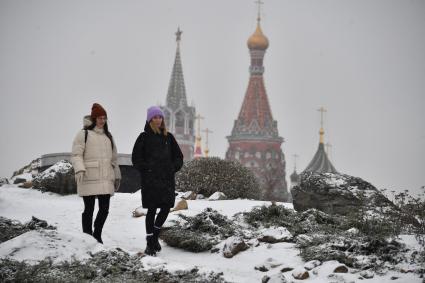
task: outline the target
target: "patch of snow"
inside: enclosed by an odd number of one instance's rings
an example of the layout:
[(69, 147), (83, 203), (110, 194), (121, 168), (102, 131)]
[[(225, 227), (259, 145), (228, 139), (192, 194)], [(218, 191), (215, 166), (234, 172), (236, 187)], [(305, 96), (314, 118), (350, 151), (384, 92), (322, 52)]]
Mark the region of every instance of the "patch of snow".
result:
[(148, 270), (151, 269), (159, 269), (164, 268), (166, 264), (165, 260), (159, 257), (148, 256), (144, 256), (141, 260), (143, 265), (143, 268)]

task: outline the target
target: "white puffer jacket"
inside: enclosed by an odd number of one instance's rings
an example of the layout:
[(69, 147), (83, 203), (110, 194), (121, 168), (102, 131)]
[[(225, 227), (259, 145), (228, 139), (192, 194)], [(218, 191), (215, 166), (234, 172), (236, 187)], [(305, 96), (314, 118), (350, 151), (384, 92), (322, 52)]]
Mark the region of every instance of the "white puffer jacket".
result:
[[(82, 182), (77, 185), (78, 196), (84, 196), (104, 194), (114, 195), (114, 183), (115, 179), (121, 179), (121, 173), (117, 161), (117, 150), (115, 142), (113, 148), (112, 148), (110, 139), (106, 135), (103, 130), (96, 127), (92, 130), (88, 130), (87, 140), (85, 143), (85, 130), (80, 130), (77, 134), (73, 142), (71, 161), (75, 172), (84, 171), (84, 177)], [(84, 126), (87, 126), (91, 124), (90, 116), (84, 116)]]

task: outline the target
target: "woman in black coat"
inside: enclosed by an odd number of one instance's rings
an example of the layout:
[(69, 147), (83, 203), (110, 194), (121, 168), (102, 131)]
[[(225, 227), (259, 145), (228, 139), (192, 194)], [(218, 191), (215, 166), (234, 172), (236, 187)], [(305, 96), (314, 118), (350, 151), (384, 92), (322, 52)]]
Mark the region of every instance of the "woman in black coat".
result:
[[(132, 154), (132, 162), (134, 167), (139, 171), (141, 177), (142, 191), (142, 207), (148, 209), (146, 217), (146, 234), (147, 246), (144, 252), (149, 255), (155, 255), (161, 248), (158, 239), (161, 228), (168, 216), (170, 208), (174, 207), (175, 199), (175, 173), (180, 170), (183, 164), (183, 155), (173, 135), (167, 131), (164, 121), (164, 115), (162, 111), (159, 107), (153, 106), (148, 109), (147, 118), (144, 130), (137, 139), (134, 146)], [(155, 219), (157, 208), (161, 209)]]

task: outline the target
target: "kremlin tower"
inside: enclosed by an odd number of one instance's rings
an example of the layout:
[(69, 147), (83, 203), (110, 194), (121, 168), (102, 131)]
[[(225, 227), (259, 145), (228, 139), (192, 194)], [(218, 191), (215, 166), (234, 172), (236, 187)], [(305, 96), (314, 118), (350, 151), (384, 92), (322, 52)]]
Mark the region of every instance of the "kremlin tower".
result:
[(317, 111), (321, 112), (321, 127), (319, 133), (320, 136), (318, 148), (313, 158), (306, 168), (303, 172), (310, 171), (310, 172), (327, 173), (338, 173), (334, 166), (332, 164), (328, 157), (328, 156), (325, 150), (324, 138), (323, 119), (323, 114), (327, 110), (322, 107)]
[(264, 199), (271, 200), (284, 201), (288, 200), (289, 195), (285, 178), (286, 173), (285, 170), (286, 164), (284, 155), (281, 149), (281, 145), (284, 140), (279, 135), (277, 125), (277, 121), (273, 119), (264, 83), (263, 75), (264, 71), (263, 60), (266, 51), (269, 45), (269, 41), (262, 31), (260, 24), (261, 18), (258, 14), (256, 31), (249, 38), (247, 44), (250, 52), (251, 62), (249, 70), (250, 76), (246, 93), (238, 116), (234, 123), (231, 135), (227, 137), (229, 144), (225, 159), (237, 161), (252, 170), (258, 179), (262, 189)]
[(188, 106), (187, 101), (180, 52), (180, 44), (182, 31), (179, 28), (176, 33), (176, 38), (177, 46), (176, 53), (167, 95), (165, 106), (160, 106), (164, 113), (165, 117), (166, 126), (169, 131), (173, 133), (181, 149), (184, 156), (184, 160), (192, 160), (194, 156), (194, 147), (195, 137), (194, 128), (195, 114), (196, 112), (194, 107)]

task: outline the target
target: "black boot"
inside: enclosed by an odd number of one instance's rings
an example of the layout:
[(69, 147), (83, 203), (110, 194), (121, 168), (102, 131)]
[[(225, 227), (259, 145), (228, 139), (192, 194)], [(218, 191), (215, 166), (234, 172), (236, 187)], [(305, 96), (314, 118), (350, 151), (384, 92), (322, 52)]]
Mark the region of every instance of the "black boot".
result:
[(95, 220), (94, 225), (93, 237), (100, 243), (103, 244), (102, 238), (101, 238), (103, 227), (107, 217), (108, 213), (109, 212), (102, 211), (100, 210)]
[(100, 231), (95, 229), (93, 235), (93, 236), (99, 243), (103, 244), (103, 242), (101, 236), (101, 229)]
[(147, 245), (144, 253), (147, 255), (154, 256), (156, 256), (156, 253), (154, 247), (154, 236), (152, 235), (147, 235), (146, 237)]
[(153, 246), (155, 251), (157, 252), (161, 251), (161, 246), (159, 242), (159, 236), (161, 229), (162, 228), (159, 228), (155, 226), (154, 225), (153, 240)]
[(92, 221), (93, 215), (88, 213), (84, 213), (83, 211), (82, 216), (82, 227), (83, 233), (87, 233), (87, 234), (91, 235), (93, 234), (92, 227)]

